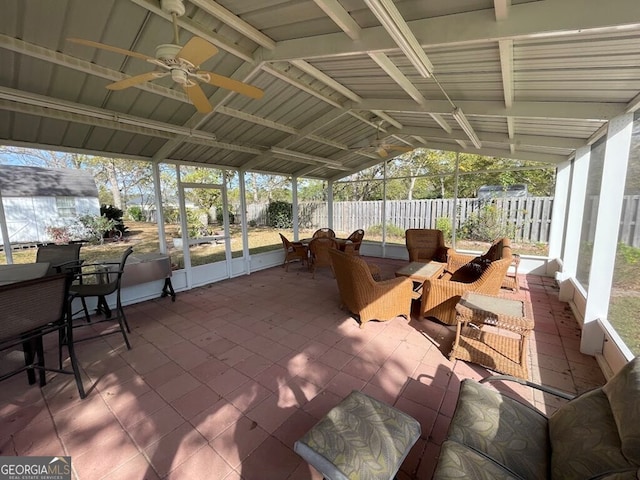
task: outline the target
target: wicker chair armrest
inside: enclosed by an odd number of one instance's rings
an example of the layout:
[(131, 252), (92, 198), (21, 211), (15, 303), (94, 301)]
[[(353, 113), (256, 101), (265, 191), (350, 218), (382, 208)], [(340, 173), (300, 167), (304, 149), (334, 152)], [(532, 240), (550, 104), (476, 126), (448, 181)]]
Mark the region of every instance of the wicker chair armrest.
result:
[(520, 384), (543, 392), (548, 393), (563, 399), (568, 400), (572, 400), (576, 396), (566, 392), (550, 387), (538, 384), (519, 378), (508, 375), (495, 375), (481, 379), (479, 383), (487, 383), (497, 381), (510, 381), (515, 382)]
[(457, 252), (453, 249), (450, 249), (448, 253), (446, 270), (452, 273), (459, 269), (459, 268), (473, 260), (476, 256), (468, 254), (462, 254)]
[(391, 279), (378, 281), (374, 281), (373, 289), (378, 289), (382, 291), (386, 291), (396, 286), (402, 285), (403, 283), (407, 284), (411, 291), (413, 291), (413, 282), (409, 278), (405, 277), (396, 277)]
[(421, 304), (421, 311), (425, 312), (446, 301), (457, 296), (460, 297), (468, 290), (471, 284), (451, 281), (444, 279), (427, 279), (423, 284)]

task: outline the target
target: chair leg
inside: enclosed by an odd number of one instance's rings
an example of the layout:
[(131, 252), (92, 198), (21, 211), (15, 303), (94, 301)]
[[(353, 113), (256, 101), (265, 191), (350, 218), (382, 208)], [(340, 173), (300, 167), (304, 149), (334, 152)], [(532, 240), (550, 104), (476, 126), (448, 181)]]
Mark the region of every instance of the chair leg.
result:
[(44, 354), (43, 339), (42, 335), (33, 340), (35, 347), (39, 377), (39, 383), (40, 387), (46, 386), (46, 376)]
[[(86, 398), (86, 394), (83, 385), (82, 380), (79, 369), (74, 347), (73, 340), (73, 328), (71, 322), (71, 317), (66, 324), (63, 329), (65, 331), (64, 336), (67, 341), (67, 347), (72, 368), (77, 388), (81, 399)], [(59, 345), (60, 353), (61, 351), (62, 345)]]
[(86, 302), (84, 297), (80, 297), (83, 309), (85, 314), (86, 322), (89, 323), (91, 322), (90, 317), (90, 315), (87, 307)]
[[(33, 343), (29, 340), (25, 340), (22, 344), (25, 366), (26, 367), (33, 365), (34, 361), (34, 354)], [(32, 366), (31, 368), (27, 368), (27, 376), (29, 385), (33, 385), (36, 381), (35, 376), (35, 372)]]

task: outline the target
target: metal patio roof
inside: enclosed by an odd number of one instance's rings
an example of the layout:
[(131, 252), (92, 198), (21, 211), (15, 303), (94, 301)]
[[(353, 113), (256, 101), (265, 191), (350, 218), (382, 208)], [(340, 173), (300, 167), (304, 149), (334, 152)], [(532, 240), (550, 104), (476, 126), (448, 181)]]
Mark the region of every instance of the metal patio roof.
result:
[[(202, 86), (215, 109), (210, 115), (198, 113), (182, 90), (169, 77), (115, 92), (103, 88), (109, 83), (154, 69), (148, 63), (131, 57), (66, 41), (70, 36), (91, 40), (153, 56), (156, 45), (171, 42), (173, 29), (170, 16), (160, 8), (160, 0), (4, 0), (0, 26), (0, 143), (156, 161), (174, 161), (311, 178), (337, 179), (382, 161), (373, 149), (361, 149), (379, 137), (390, 143), (554, 163), (568, 159), (578, 147), (594, 140), (606, 127), (607, 121), (640, 105), (640, 5), (637, 0), (407, 0), (394, 2), (404, 26), (408, 27), (433, 66), (431, 78), (422, 77), (369, 6), (371, 0), (186, 0), (186, 14), (178, 19), (181, 46), (196, 34), (218, 47), (219, 52), (200, 67), (262, 88), (266, 95), (257, 101), (211, 85)], [(452, 115), (453, 105), (462, 109), (483, 146), (476, 149)]]

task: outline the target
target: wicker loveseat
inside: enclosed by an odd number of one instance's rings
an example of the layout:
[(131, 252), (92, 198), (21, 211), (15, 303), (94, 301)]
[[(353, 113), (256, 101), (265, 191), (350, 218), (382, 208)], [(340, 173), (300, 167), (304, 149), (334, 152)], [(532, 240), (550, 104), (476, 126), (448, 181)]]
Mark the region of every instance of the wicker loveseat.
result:
[(407, 229), (405, 233), (405, 240), (410, 262), (427, 262), (433, 260), (440, 262), (446, 262), (448, 253), (450, 249), (445, 246), (443, 231), (435, 229)]
[(446, 440), (442, 446), (433, 480), (472, 479), (537, 479), (568, 480), (572, 479), (629, 480), (640, 478), (640, 361), (639, 356), (624, 367), (602, 387), (580, 395), (562, 406), (549, 418), (535, 409), (472, 380), (462, 381), (459, 398)]
[[(456, 317), (455, 306), (465, 292), (470, 291), (491, 295), (498, 294), (512, 260), (509, 238), (502, 238), (495, 241), (485, 254), (477, 257), (457, 253), (450, 248), (447, 264), (444, 275), (438, 279), (432, 279), (424, 281), (420, 309), (421, 315), (425, 317), (433, 317), (446, 324), (456, 325)], [(476, 269), (471, 266), (474, 260), (478, 260), (483, 267)]]
[(362, 258), (334, 249), (329, 250), (342, 305), (351, 312), (359, 316), (360, 328), (363, 328), (366, 322), (373, 319), (383, 321), (392, 319), (398, 316), (404, 316), (409, 320), (412, 299), (413, 283), (409, 278), (402, 277), (381, 281), (374, 280), (374, 274), (379, 275), (377, 267), (368, 265)]

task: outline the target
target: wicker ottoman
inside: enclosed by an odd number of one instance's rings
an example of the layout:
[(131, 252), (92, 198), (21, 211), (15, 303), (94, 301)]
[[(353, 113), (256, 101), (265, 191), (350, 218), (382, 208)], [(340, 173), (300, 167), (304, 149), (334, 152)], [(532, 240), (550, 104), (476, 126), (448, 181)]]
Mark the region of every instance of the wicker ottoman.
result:
[(346, 480), (356, 478), (360, 480), (392, 480), (411, 448), (419, 437), (421, 432), (420, 425), (415, 419), (396, 409), (358, 391), (353, 391), (301, 438), (295, 442), (294, 450), (329, 480)]

